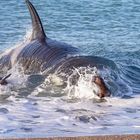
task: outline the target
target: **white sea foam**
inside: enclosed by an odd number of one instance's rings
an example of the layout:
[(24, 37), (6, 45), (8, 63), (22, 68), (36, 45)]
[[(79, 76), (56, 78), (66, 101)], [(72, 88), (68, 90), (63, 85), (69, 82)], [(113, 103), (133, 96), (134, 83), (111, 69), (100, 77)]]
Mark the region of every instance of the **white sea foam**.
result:
[[(68, 78), (67, 82), (67, 86), (65, 90), (66, 91), (68, 92), (68, 97), (71, 98), (85, 98), (89, 99), (94, 98), (98, 98), (97, 94), (99, 91), (99, 87), (92, 81), (94, 76), (97, 76), (97, 71), (96, 67), (90, 68), (92, 67), (80, 67), (78, 68), (74, 68), (73, 72)], [(77, 81), (73, 84), (73, 80)], [(78, 79), (75, 78), (75, 76), (78, 76)]]
[(8, 79), (9, 83), (13, 83), (11, 84), (17, 85), (17, 87), (23, 85), (21, 86), (25, 86), (28, 76), (29, 75), (25, 75), (24, 72), (23, 67), (18, 64), (15, 64), (17, 65), (13, 65), (15, 66), (7, 72), (10, 73), (11, 73), (11, 77)]
[[(8, 85), (2, 86), (4, 85), (0, 85), (0, 100), (6, 99), (7, 98), (11, 95), (15, 93), (17, 94), (17, 92), (15, 92), (15, 89), (22, 88), (20, 87), (25, 87), (25, 82), (26, 84), (27, 78), (29, 76), (24, 75), (23, 68), (17, 64), (15, 64), (14, 63), (16, 57), (18, 53), (17, 51), (16, 53), (14, 53), (12, 57), (11, 62), (11, 63), (15, 65), (13, 65), (12, 69), (11, 69), (6, 73), (11, 73), (12, 75), (7, 79), (8, 83)], [(31, 29), (29, 28), (26, 29), (26, 32), (25, 36), (21, 39), (23, 40), (17, 41), (18, 42), (14, 45), (13, 43), (13, 47), (11, 47), (5, 50), (1, 55), (1, 57), (4, 55), (8, 54), (10, 51), (16, 48), (19, 48), (19, 51), (30, 41), (31, 31)], [(4, 73), (5, 74), (6, 74), (4, 70), (1, 74), (2, 77)]]
[(22, 67), (17, 64), (15, 65), (13, 65), (15, 66), (6, 73), (11, 73), (11, 75), (7, 80), (8, 84), (6, 85), (0, 85), (0, 99), (2, 100), (7, 98), (11, 95), (16, 94), (18, 94), (18, 90), (21, 88), (26, 87), (26, 81), (27, 83), (28, 76), (24, 74), (23, 69)]
[[(56, 74), (51, 75), (47, 76), (45, 80), (42, 84), (35, 88), (35, 89), (32, 93), (32, 95), (37, 95), (40, 93), (45, 93), (49, 92), (51, 94), (55, 94), (56, 93), (61, 94), (64, 92), (67, 96), (67, 97), (71, 99), (74, 98), (81, 98), (86, 99), (99, 98), (97, 95), (98, 91), (99, 93), (99, 88), (93, 81), (93, 77), (98, 75), (98, 72), (96, 67), (90, 68), (92, 67), (80, 67), (78, 68), (74, 68), (72, 74), (68, 76), (67, 81), (63, 81), (63, 79)], [(66, 83), (66, 87), (64, 89), (63, 84)], [(60, 92), (60, 88), (63, 89)], [(58, 88), (58, 93), (57, 91)], [(62, 88), (61, 87), (62, 85)]]

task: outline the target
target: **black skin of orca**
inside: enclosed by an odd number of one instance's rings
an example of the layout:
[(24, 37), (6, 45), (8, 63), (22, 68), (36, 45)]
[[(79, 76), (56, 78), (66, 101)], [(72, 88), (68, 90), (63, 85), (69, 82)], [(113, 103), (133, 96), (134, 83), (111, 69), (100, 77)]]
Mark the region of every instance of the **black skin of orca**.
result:
[[(30, 13), (32, 21), (32, 33), (29, 41), (26, 43), (16, 48), (12, 49), (8, 52), (1, 55), (0, 60), (0, 67), (1, 69), (6, 67), (8, 71), (10, 69), (17, 63), (23, 66), (24, 70), (25, 73), (29, 73), (32, 74), (46, 71), (49, 73), (53, 73), (57, 71), (60, 72), (70, 73), (70, 69), (74, 68), (72, 67), (92, 66), (90, 67), (95, 66), (100, 69), (101, 65), (106, 65), (113, 68), (117, 68), (113, 61), (99, 57), (93, 56), (88, 56), (82, 55), (78, 48), (72, 46), (68, 44), (53, 40), (47, 37), (44, 30), (39, 16), (35, 8), (29, 0), (25, 0)], [(103, 81), (102, 79), (103, 85), (105, 85)], [(107, 86), (106, 89), (108, 90)]]

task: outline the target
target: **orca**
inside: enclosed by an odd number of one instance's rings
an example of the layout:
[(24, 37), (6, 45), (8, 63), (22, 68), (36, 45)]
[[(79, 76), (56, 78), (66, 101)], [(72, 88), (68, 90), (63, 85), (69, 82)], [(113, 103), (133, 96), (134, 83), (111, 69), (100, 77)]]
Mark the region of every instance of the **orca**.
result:
[[(35, 8), (32, 3), (28, 0), (25, 0), (26, 3), (30, 13), (32, 21), (32, 32), (30, 38), (28, 42), (17, 47), (9, 50), (8, 52), (4, 52), (0, 57), (0, 68), (3, 69), (7, 68), (7, 70), (11, 69), (14, 65), (18, 63), (19, 64), (23, 67), (25, 73), (33, 74), (35, 73), (42, 72), (43, 74), (44, 70), (47, 74), (58, 72), (59, 73), (63, 72), (64, 73), (69, 74), (73, 68), (84, 67), (90, 66), (91, 67), (97, 67), (97, 69), (100, 69), (100, 66), (105, 64), (115, 67), (115, 65), (113, 61), (103, 58), (95, 56), (82, 55), (78, 48), (72, 46), (68, 44), (51, 39), (47, 36), (45, 32), (40, 18)], [(98, 74), (98, 76), (94, 78), (93, 82), (95, 82), (100, 88), (100, 93), (97, 95), (101, 98), (110, 95), (109, 89), (107, 87), (103, 79)]]

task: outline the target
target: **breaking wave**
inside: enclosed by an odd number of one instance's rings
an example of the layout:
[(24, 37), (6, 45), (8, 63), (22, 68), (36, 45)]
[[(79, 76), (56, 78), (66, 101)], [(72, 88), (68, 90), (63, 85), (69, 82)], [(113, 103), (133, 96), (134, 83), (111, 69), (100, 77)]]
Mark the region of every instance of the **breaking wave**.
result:
[(92, 82), (92, 77), (93, 77), (99, 74), (104, 80), (110, 91), (111, 91), (112, 97), (116, 96), (123, 97), (134, 96), (135, 94), (139, 94), (139, 83), (140, 81), (138, 77), (140, 76), (139, 73), (140, 69), (132, 66), (127, 67), (119, 65), (118, 64), (119, 70), (115, 71), (110, 68), (108, 68), (104, 67), (103, 69), (99, 71), (96, 67), (83, 67), (75, 68), (73, 69), (71, 74), (67, 76), (68, 78), (64, 80), (59, 75), (55, 74), (51, 74), (47, 76), (39, 74), (29, 75), (25, 75), (21, 66), (17, 65), (15, 65), (12, 69), (8, 71), (8, 73), (12, 73), (11, 77), (8, 79), (8, 83), (10, 83), (6, 86), (0, 86), (1, 97), (2, 99), (10, 96), (11, 95), (16, 95), (16, 96), (20, 95), (26, 96), (24, 95), (33, 96), (50, 96), (55, 97), (66, 96), (71, 99), (75, 98), (79, 98), (79, 99), (83, 98), (90, 99), (94, 98), (98, 98), (97, 95), (99, 89), (97, 85), (96, 84)]

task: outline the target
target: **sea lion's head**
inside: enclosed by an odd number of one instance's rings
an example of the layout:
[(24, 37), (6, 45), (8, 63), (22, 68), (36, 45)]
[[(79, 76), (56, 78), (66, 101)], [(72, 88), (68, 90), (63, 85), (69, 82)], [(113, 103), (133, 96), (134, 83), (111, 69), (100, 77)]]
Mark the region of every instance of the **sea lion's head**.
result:
[(93, 77), (93, 81), (99, 88), (99, 93), (96, 94), (101, 98), (107, 97), (111, 95), (111, 92), (110, 91), (106, 85), (103, 79), (104, 78), (102, 78), (99, 76), (95, 76)]

